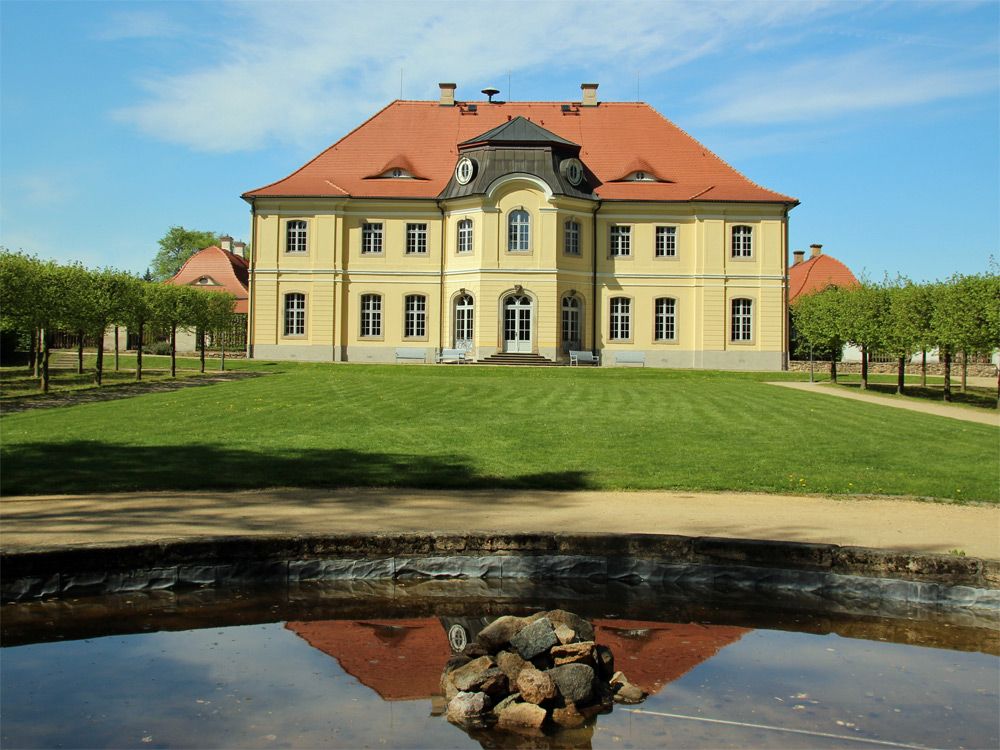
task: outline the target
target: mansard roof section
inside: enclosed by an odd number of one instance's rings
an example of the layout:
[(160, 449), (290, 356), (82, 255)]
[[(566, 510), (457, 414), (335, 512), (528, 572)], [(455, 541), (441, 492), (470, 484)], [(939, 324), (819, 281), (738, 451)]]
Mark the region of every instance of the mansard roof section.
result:
[[(244, 194), (246, 200), (264, 197), (355, 197), (435, 199), (449, 185), (460, 154), (465, 155), (481, 139), (511, 126), (510, 135), (547, 132), (552, 152), (579, 146), (578, 156), (588, 170), (588, 182), (597, 197), (605, 200), (754, 202), (796, 204), (796, 199), (758, 186), (645, 103), (604, 103), (564, 111), (562, 102), (525, 102), (481, 103), (474, 109), (466, 105), (442, 106), (436, 101), (394, 101), (288, 177)], [(412, 165), (412, 172), (427, 179), (365, 179), (400, 155)], [(639, 157), (649, 163), (656, 175), (671, 182), (611, 182), (627, 174), (626, 169)], [(497, 151), (507, 148), (495, 140)], [(513, 125), (516, 117), (527, 121)]]
[(568, 147), (572, 150), (579, 151), (580, 145), (561, 137), (550, 131), (519, 115), (488, 131), (468, 140), (458, 144), (460, 150), (480, 145), (543, 146)]

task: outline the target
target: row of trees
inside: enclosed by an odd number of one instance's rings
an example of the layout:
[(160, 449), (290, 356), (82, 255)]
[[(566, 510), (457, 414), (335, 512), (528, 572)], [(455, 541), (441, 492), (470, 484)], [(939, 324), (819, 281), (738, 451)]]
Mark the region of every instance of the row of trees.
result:
[[(235, 297), (229, 294), (148, 282), (129, 273), (113, 269), (88, 269), (79, 264), (64, 265), (0, 248), (0, 326), (30, 336), (32, 361), (43, 391), (48, 391), (50, 347), (54, 331), (72, 332), (78, 336), (79, 372), (83, 372), (83, 338), (97, 338), (102, 344), (105, 332), (112, 326), (127, 326), (138, 337), (136, 380), (142, 380), (142, 338), (151, 327), (170, 333), (171, 376), (176, 377), (176, 336), (178, 328), (194, 328), (200, 333), (201, 371), (205, 370), (205, 333), (226, 331), (232, 324)], [(104, 365), (103, 344), (97, 346), (96, 382), (101, 385)], [(118, 338), (116, 329), (115, 341), (116, 365)]]
[[(925, 381), (927, 351), (936, 349), (944, 366), (944, 400), (951, 401), (951, 365), (956, 354), (973, 355), (990, 355), (1000, 347), (1000, 274), (957, 275), (944, 282), (916, 284), (904, 279), (888, 280), (881, 283), (865, 282), (854, 288), (830, 287), (824, 291), (800, 297), (792, 307), (792, 321), (797, 341), (796, 352), (800, 357), (809, 354), (831, 361), (831, 380), (837, 380), (836, 364), (845, 343), (857, 346), (862, 352), (861, 389), (868, 388), (868, 362), (870, 353), (892, 356), (898, 363), (897, 392), (903, 393), (905, 367), (911, 356), (922, 352)], [(998, 377), (998, 398), (1000, 394), (1000, 381)]]

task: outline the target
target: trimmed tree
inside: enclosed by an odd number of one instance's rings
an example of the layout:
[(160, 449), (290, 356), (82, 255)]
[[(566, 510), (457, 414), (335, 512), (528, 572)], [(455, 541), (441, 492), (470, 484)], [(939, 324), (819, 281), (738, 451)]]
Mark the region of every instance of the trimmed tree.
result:
[(233, 294), (219, 292), (210, 294), (207, 303), (207, 309), (208, 329), (214, 331), (221, 344), (220, 370), (225, 371), (225, 338), (233, 324), (236, 299)]
[(837, 382), (837, 363), (840, 357), (845, 340), (844, 333), (843, 314), (845, 290), (831, 285), (823, 291), (803, 296), (796, 300), (792, 308), (793, 323), (801, 349), (810, 350), (820, 356), (830, 356), (830, 377), (833, 382)]
[(861, 349), (861, 390), (868, 390), (868, 360), (871, 352), (880, 350), (884, 347), (889, 318), (889, 296), (885, 289), (864, 280), (859, 286), (846, 291), (843, 312), (844, 333), (847, 341)]

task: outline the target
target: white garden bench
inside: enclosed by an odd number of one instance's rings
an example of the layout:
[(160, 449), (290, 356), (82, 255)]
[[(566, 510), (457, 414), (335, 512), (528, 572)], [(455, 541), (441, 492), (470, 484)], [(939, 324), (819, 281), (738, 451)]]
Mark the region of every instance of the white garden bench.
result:
[(592, 364), (599, 367), (600, 361), (600, 356), (588, 351), (569, 350), (570, 362), (570, 366), (576, 366), (582, 363), (585, 364)]
[(638, 352), (624, 351), (615, 353), (615, 365), (635, 364), (644, 367), (645, 365), (645, 352)]
[(395, 350), (395, 358), (398, 363), (400, 360), (409, 361), (413, 361), (426, 362), (427, 356), (427, 350), (423, 348), (397, 347)]
[(470, 361), (467, 356), (467, 351), (460, 349), (442, 349), (436, 358), (436, 363), (454, 362), (460, 364), (467, 363)]

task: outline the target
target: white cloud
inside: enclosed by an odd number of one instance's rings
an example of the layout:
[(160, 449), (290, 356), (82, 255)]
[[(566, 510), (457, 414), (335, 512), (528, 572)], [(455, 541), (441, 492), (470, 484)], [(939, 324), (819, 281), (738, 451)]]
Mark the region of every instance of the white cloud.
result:
[(101, 29), (95, 34), (96, 38), (105, 41), (113, 41), (131, 39), (146, 39), (150, 38), (174, 36), (183, 30), (181, 26), (172, 20), (168, 14), (162, 11), (145, 8), (141, 9), (115, 12), (103, 21)]
[(891, 47), (832, 56), (815, 57), (794, 65), (742, 74), (708, 90), (703, 97), (706, 106), (694, 119), (697, 123), (712, 125), (756, 125), (799, 122), (841, 117), (866, 111), (924, 104), (982, 93), (998, 88), (998, 74), (994, 67), (983, 68), (949, 65), (939, 57), (923, 62), (905, 62), (895, 56)]
[[(822, 2), (772, 3), (589, 2), (501, 3), (370, 2), (359, 4), (303, 3), (255, 3), (230, 5), (228, 29), (215, 49), (220, 58), (197, 63), (186, 73), (168, 73), (142, 82), (147, 98), (113, 114), (152, 136), (201, 150), (222, 152), (256, 149), (276, 140), (304, 145), (316, 137), (348, 129), (398, 95), (400, 67), (404, 70), (408, 98), (434, 98), (437, 81), (460, 79), (459, 96), (472, 94), (468, 87), (504, 80), (508, 69), (523, 76), (572, 68), (600, 73), (600, 80), (632, 79), (637, 69), (650, 76), (753, 38), (758, 42), (765, 31), (792, 26), (803, 19), (838, 10), (837, 5)], [(567, 99), (579, 91), (566, 91)]]
[(68, 175), (35, 170), (30, 174), (14, 176), (10, 178), (17, 198), (29, 207), (54, 207), (68, 202), (74, 197), (75, 193), (73, 178)]

